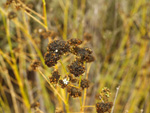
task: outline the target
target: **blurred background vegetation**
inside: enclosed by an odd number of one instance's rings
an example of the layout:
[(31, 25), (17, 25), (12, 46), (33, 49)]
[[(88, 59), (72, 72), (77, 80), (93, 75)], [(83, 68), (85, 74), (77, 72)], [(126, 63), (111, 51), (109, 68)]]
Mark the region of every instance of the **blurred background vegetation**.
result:
[[(87, 92), (86, 105), (95, 105), (96, 103), (95, 95), (105, 87), (109, 88), (111, 92), (110, 101), (114, 101), (117, 87), (120, 87), (116, 101), (114, 111), (114, 113), (150, 113), (150, 0), (45, 0), (22, 0), (22, 3), (37, 12), (38, 14), (25, 10), (23, 5), (20, 5), (20, 2), (14, 2), (10, 5), (6, 5), (6, 0), (0, 0), (0, 113), (21, 113), (35, 112), (35, 110), (30, 107), (32, 103), (38, 101), (40, 105), (39, 109), (45, 113), (52, 113), (66, 110), (62, 102), (42, 77), (40, 73), (30, 69), (30, 65), (33, 60), (38, 59), (42, 62), (42, 71), (46, 76), (50, 76), (51, 70), (45, 66), (43, 58), (48, 42), (48, 38), (41, 37), (37, 32), (37, 28), (48, 29), (57, 33), (59, 38), (60, 37), (65, 40), (72, 38), (78, 38), (84, 40), (83, 36), (85, 32), (93, 36), (90, 41), (86, 41), (86, 46), (91, 48), (93, 50), (96, 60), (91, 65), (89, 73), (89, 79), (91, 82), (90, 87)], [(80, 105), (79, 99), (70, 98), (69, 105), (70, 112), (80, 112)], [(15, 12), (17, 17), (14, 19), (9, 19), (8, 15), (11, 11)], [(96, 112), (95, 108), (85, 108), (85, 112), (90, 113), (94, 113)], [(61, 95), (65, 98), (65, 93), (57, 87), (55, 87)], [(68, 57), (64, 57), (62, 61), (65, 66), (69, 63), (67, 61)], [(63, 69), (60, 73), (64, 74)], [(61, 69), (61, 65), (57, 67)], [(43, 19), (44, 16), (48, 19)]]

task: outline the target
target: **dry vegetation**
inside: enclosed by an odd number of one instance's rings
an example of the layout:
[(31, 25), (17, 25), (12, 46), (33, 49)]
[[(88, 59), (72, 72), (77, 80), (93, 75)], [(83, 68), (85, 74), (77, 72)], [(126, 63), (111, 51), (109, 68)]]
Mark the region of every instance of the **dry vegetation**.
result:
[(150, 0), (6, 0), (0, 0), (0, 113), (84, 113), (102, 113), (106, 112), (117, 113), (150, 113), (150, 30)]

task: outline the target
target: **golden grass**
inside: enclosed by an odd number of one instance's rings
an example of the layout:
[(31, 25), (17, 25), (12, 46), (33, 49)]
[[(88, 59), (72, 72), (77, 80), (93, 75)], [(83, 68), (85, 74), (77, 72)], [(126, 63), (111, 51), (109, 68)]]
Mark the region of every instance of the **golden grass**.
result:
[[(53, 113), (58, 109), (59, 109), (68, 113), (78, 112), (82, 113), (84, 112), (95, 113), (96, 111), (95, 105), (97, 101), (95, 98), (96, 93), (99, 93), (103, 87), (108, 87), (111, 92), (110, 101), (115, 102), (112, 112), (117, 113), (122, 113), (126, 112), (133, 113), (141, 112), (148, 113), (150, 112), (150, 66), (150, 31), (149, 33), (150, 25), (150, 1), (144, 0), (121, 0), (123, 1), (115, 0), (110, 1), (102, 0), (76, 0), (72, 1), (68, 0), (59, 0), (51, 1), (43, 0), (40, 2), (34, 3), (35, 7), (38, 6), (37, 10), (35, 11), (27, 7), (24, 2), (18, 1), (23, 6), (17, 11), (14, 3), (7, 7), (0, 4), (0, 73), (0, 112), (5, 112), (9, 113), (13, 112), (18, 113), (22, 112), (26, 113), (33, 112)], [(89, 79), (91, 82), (89, 89), (84, 89), (82, 97), (78, 99), (73, 99), (67, 94), (65, 89), (61, 89), (60, 87), (52, 85), (47, 78), (50, 74), (52, 70), (47, 67), (44, 62), (43, 54), (46, 50), (46, 46), (50, 40), (46, 39), (42, 39), (34, 33), (34, 29), (39, 27), (48, 30), (54, 29), (64, 40), (66, 40), (73, 37), (83, 39), (84, 32), (88, 32), (93, 35), (92, 40), (88, 42), (84, 41), (83, 45), (90, 46), (94, 52), (96, 59), (96, 61), (86, 66), (86, 72), (84, 77)], [(62, 59), (55, 68), (61, 70), (61, 74), (65, 76), (68, 73), (66, 67), (71, 59), (72, 56), (67, 56)], [(39, 58), (43, 65), (36, 71), (29, 70), (29, 66), (31, 61)], [(9, 20), (7, 16), (11, 9), (17, 13), (17, 18)], [(40, 104), (40, 108), (34, 109), (30, 107), (33, 102), (38, 101)], [(116, 94), (116, 87), (120, 87), (118, 92)], [(44, 52), (40, 49), (45, 47)], [(3, 0), (0, 3), (5, 3), (5, 1)], [(81, 78), (80, 79), (79, 85), (80, 87)], [(42, 41), (45, 44), (41, 44)]]

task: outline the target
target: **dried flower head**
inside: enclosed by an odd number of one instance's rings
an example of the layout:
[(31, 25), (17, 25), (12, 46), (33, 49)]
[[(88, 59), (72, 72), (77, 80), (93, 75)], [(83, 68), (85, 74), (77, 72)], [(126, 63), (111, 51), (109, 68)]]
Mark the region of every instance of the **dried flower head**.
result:
[(96, 98), (100, 100), (102, 102), (108, 102), (108, 100), (111, 94), (109, 89), (106, 87), (104, 87), (99, 94), (96, 94)]
[(41, 62), (37, 60), (35, 60), (30, 64), (32, 65), (30, 65), (33, 70), (36, 70), (37, 67), (40, 66)]
[(102, 103), (104, 102), (100, 102), (96, 104), (96, 107), (97, 113), (102, 113), (110, 111), (113, 105), (113, 103), (112, 102)]
[(78, 76), (83, 74), (85, 71), (85, 67), (82, 63), (77, 60), (75, 60), (75, 61), (71, 63), (68, 67), (68, 68), (70, 72), (70, 73), (74, 74), (75, 77), (79, 77)]
[(85, 57), (85, 61), (88, 63), (93, 62), (95, 59), (93, 55), (89, 55)]
[(69, 43), (68, 45), (65, 41), (59, 40), (56, 40), (52, 41), (52, 42), (48, 44), (47, 50), (50, 51), (58, 53), (60, 55), (61, 55), (69, 51), (69, 46), (70, 48)]
[(62, 87), (60, 88), (64, 88), (68, 85), (69, 81), (68, 82), (67, 78), (66, 78), (62, 80), (59, 80), (59, 85)]
[(49, 37), (50, 37), (51, 33), (51, 31), (49, 30), (47, 31), (43, 29), (39, 29), (38, 33), (40, 34), (40, 38), (44, 38), (45, 39)]
[(11, 11), (10, 13), (9, 11), (8, 17), (9, 19), (13, 19), (17, 17), (17, 14), (15, 12)]
[(75, 87), (69, 86), (67, 88), (67, 92), (71, 95), (69, 96), (75, 97), (73, 98), (80, 97), (82, 95), (81, 90)]
[(56, 65), (58, 60), (60, 59), (60, 55), (56, 52), (46, 52), (44, 56), (45, 64), (49, 67), (55, 66)]
[(92, 35), (89, 33), (84, 33), (84, 39), (88, 41), (90, 41), (92, 39)]
[(70, 52), (74, 54), (82, 57), (87, 56), (92, 53), (92, 50), (88, 48), (81, 48), (77, 46), (75, 46), (71, 48), (70, 51)]
[(57, 84), (60, 77), (60, 76), (57, 70), (56, 70), (52, 72), (52, 76), (50, 77), (49, 78), (51, 83)]
[(67, 42), (71, 45), (78, 45), (82, 44), (82, 41), (79, 39), (69, 39)]
[(39, 107), (40, 105), (40, 103), (39, 102), (36, 102), (32, 103), (30, 107), (33, 108)]
[(81, 82), (80, 87), (82, 87), (82, 89), (90, 87), (89, 86), (89, 80), (85, 79), (82, 79)]
[(78, 60), (83, 63), (84, 62), (89, 63), (94, 61), (95, 59), (93, 55), (90, 54), (86, 56), (81, 56), (77, 57), (77, 61)]
[(73, 75), (74, 74), (69, 74), (68, 77), (69, 77), (69, 81), (72, 83), (74, 83), (78, 82), (78, 79), (74, 78)]

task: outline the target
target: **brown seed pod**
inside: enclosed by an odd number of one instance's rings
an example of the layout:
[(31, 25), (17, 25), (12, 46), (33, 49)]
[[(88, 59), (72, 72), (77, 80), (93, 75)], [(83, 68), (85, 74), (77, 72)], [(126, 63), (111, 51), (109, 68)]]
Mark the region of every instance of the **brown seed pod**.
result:
[(67, 88), (67, 92), (71, 95), (69, 96), (75, 97), (73, 98), (80, 97), (82, 95), (81, 90), (75, 87), (69, 86)]
[(52, 52), (46, 52), (44, 56), (45, 64), (49, 67), (55, 66), (56, 65), (58, 60), (60, 59), (60, 55), (58, 53)]
[(90, 87), (89, 86), (89, 80), (85, 79), (82, 79), (81, 82), (80, 87), (82, 87), (82, 89)]
[(72, 83), (74, 83), (78, 82), (78, 79), (74, 78), (73, 75), (74, 74), (69, 74), (68, 77), (69, 77), (69, 81)]
[(44, 38), (45, 39), (49, 37), (50, 37), (51, 31), (50, 30), (46, 31), (45, 29), (39, 29), (39, 32), (38, 33), (40, 34), (40, 38)]
[(94, 56), (90, 55), (88, 55), (85, 59), (86, 62), (89, 63), (94, 61), (95, 60)]
[(59, 85), (62, 86), (60, 87), (64, 89), (68, 84), (70, 82), (65, 79), (63, 80), (59, 80)]
[(56, 40), (52, 41), (52, 42), (48, 44), (47, 50), (50, 51), (58, 53), (60, 55), (64, 54), (64, 53), (68, 52), (70, 47), (69, 44), (68, 45), (65, 41), (59, 40)]
[(56, 70), (52, 72), (52, 76), (50, 77), (49, 78), (51, 83), (57, 84), (60, 77), (60, 76), (57, 70)]
[(70, 51), (70, 52), (74, 54), (82, 57), (87, 56), (90, 54), (92, 54), (92, 50), (88, 48), (82, 48), (75, 46), (71, 48)]
[(68, 66), (68, 68), (71, 74), (72, 73), (75, 77), (79, 77), (78, 76), (83, 74), (85, 71), (85, 67), (82, 63), (77, 60), (73, 62)]
[(18, 15), (14, 12), (12, 11), (8, 13), (8, 17), (10, 20), (16, 18), (17, 16)]
[(84, 62), (89, 63), (94, 61), (95, 60), (94, 56), (90, 55), (92, 54), (92, 50), (88, 48), (82, 48), (75, 46), (77, 47), (73, 47), (71, 50), (72, 53), (78, 56), (78, 60), (83, 63)]
[(37, 70), (35, 69), (40, 66), (41, 62), (39, 60), (34, 60), (31, 64), (30, 66), (33, 70)]
[(82, 41), (79, 39), (69, 39), (67, 42), (71, 45), (78, 45), (82, 44)]
[(95, 59), (93, 55), (89, 54), (90, 55), (84, 56), (80, 57), (82, 56), (77, 57), (77, 61), (78, 59), (82, 64), (84, 62), (89, 63), (94, 61)]
[(100, 103), (96, 103), (96, 107), (97, 113), (102, 113), (110, 111), (113, 105), (113, 103), (111, 102), (104, 103), (102, 102), (98, 102)]

